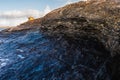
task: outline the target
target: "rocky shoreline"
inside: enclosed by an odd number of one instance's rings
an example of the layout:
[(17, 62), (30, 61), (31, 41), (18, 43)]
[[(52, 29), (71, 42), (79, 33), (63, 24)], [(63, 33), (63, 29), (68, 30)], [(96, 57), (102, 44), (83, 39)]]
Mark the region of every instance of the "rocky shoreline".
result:
[[(120, 13), (119, 15), (120, 11), (119, 3), (108, 1), (100, 3), (94, 2), (90, 2), (86, 4), (86, 2), (80, 2), (68, 5), (64, 7), (54, 10), (42, 18), (27, 22), (20, 25), (14, 28), (7, 29), (2, 31), (0, 34), (0, 39), (4, 42), (0, 43), (0, 52), (1, 50), (0, 59), (0, 65), (4, 63), (6, 63), (6, 65), (0, 68), (1, 73), (0, 74), (0, 79), (3, 80), (119, 80), (120, 72)], [(5, 61), (10, 59), (10, 62)]]

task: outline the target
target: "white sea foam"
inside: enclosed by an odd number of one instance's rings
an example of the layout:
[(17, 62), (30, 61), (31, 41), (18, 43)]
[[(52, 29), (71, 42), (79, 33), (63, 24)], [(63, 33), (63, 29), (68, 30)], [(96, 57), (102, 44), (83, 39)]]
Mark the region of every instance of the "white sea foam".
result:
[(18, 55), (19, 58), (24, 59), (25, 57), (21, 55)]
[(0, 68), (1, 68), (7, 65), (9, 61), (9, 59), (6, 59), (0, 58)]

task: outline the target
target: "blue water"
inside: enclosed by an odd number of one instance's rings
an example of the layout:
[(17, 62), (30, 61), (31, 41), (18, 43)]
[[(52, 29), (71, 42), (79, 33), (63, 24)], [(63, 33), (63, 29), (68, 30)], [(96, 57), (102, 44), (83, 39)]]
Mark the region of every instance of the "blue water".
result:
[[(107, 76), (107, 78), (109, 78), (109, 75), (105, 72), (106, 70), (100, 65), (103, 65), (104, 61), (106, 61), (106, 58), (103, 59), (103, 56), (102, 58), (97, 56), (98, 58), (92, 54), (85, 50), (88, 50), (83, 48), (82, 52), (78, 45), (78, 47), (77, 47), (71, 43), (70, 45), (65, 39), (61, 37), (57, 38), (57, 39), (50, 36), (49, 37), (45, 35), (38, 30), (39, 31), (33, 31), (29, 30), (31, 31), (26, 31), (12, 32), (8, 34), (0, 34), (0, 80), (94, 80), (94, 77), (97, 72), (95, 71), (101, 71), (100, 76)], [(102, 67), (103, 69), (100, 68), (100, 70), (97, 68)], [(111, 79), (106, 79), (106, 80), (110, 80)], [(104, 79), (100, 79), (98, 80), (102, 80)]]
[(0, 31), (4, 30), (6, 28), (0, 28)]

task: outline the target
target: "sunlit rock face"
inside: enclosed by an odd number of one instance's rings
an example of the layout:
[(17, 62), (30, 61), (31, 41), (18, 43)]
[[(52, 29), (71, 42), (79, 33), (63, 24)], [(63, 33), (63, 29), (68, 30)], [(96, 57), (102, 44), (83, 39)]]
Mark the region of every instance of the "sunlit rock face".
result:
[(87, 0), (87, 2), (94, 1), (99, 2), (103, 2), (107, 1), (110, 2), (108, 1), (116, 2), (120, 2), (120, 0)]
[(105, 0), (86, 0), (89, 1), (100, 1), (98, 2), (102, 1), (100, 2), (105, 1), (107, 0)]
[(5, 30), (1, 32), (0, 33), (0, 80), (119, 80), (120, 74), (120, 38), (120, 13), (119, 15), (120, 10), (118, 6), (120, 4), (116, 3), (108, 2), (99, 3), (99, 5), (95, 2), (91, 2), (91, 4), (86, 4), (86, 2), (79, 2), (77, 3), (71, 4), (61, 8), (55, 10), (49, 13), (44, 17), (36, 20), (34, 20), (31, 22), (27, 22), (18, 26), (14, 28)]
[[(46, 15), (43, 19), (42, 17), (41, 25), (43, 26), (43, 30), (47, 31), (49, 33), (54, 35), (55, 34), (60, 33), (66, 35), (75, 39), (79, 39), (85, 36), (89, 37), (93, 37), (99, 40), (105, 45), (106, 49), (110, 51), (111, 55), (119, 54), (120, 49), (119, 40), (119, 34), (120, 24), (119, 26), (120, 18), (120, 13), (119, 15), (120, 10), (119, 3), (112, 3), (112, 1), (109, 2), (99, 3), (99, 5), (94, 2), (89, 3), (91, 4), (86, 4), (86, 2), (80, 2), (73, 4), (65, 6), (65, 7), (54, 10)], [(113, 46), (115, 47), (110, 47)], [(54, 16), (55, 15), (57, 16)]]

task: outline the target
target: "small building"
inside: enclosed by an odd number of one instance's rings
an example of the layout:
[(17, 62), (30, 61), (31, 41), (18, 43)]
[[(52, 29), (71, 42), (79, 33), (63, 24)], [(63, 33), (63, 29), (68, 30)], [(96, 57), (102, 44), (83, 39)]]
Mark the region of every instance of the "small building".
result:
[(30, 17), (32, 16), (28, 17), (28, 21), (30, 21), (34, 20), (34, 17)]

